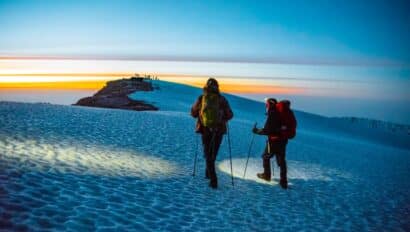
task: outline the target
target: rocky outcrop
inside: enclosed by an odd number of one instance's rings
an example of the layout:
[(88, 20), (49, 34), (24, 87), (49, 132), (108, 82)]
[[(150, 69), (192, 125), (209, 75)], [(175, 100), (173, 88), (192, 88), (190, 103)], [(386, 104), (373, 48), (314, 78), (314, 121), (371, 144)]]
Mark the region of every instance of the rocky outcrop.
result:
[(389, 122), (378, 120), (364, 118), (352, 117), (338, 117), (334, 118), (336, 119), (351, 123), (354, 126), (362, 126), (366, 128), (383, 130), (387, 132), (405, 134), (410, 135), (410, 125), (401, 124)]
[(142, 78), (133, 77), (133, 78), (111, 81), (107, 82), (105, 87), (104, 87), (91, 97), (86, 97), (81, 99), (76, 103), (74, 105), (93, 107), (112, 108), (141, 111), (148, 110), (158, 110), (158, 108), (150, 104), (140, 101), (134, 100), (129, 98), (128, 95), (136, 91), (153, 91), (153, 87), (151, 83)]

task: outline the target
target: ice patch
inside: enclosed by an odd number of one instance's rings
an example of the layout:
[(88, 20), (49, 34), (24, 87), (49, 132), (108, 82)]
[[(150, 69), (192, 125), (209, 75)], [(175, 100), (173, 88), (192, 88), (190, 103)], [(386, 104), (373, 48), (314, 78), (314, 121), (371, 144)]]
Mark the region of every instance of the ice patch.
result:
[[(288, 171), (288, 175), (289, 183), (292, 184), (292, 179), (307, 180), (332, 181), (331, 176), (337, 175), (339, 177), (344, 177), (348, 178), (350, 175), (343, 173), (327, 168), (322, 167), (318, 165), (297, 161), (287, 161)], [(279, 172), (280, 170), (275, 161), (273, 157), (271, 160), (271, 163), (274, 170), (274, 176), (273, 174), (274, 181), (268, 182), (261, 180), (255, 175), (263, 171), (262, 160), (254, 158), (250, 158), (248, 164), (245, 177), (243, 176), (246, 162), (246, 158), (239, 159), (232, 159), (233, 175), (235, 178), (254, 181), (260, 183), (272, 185), (276, 185), (279, 177)], [(221, 171), (231, 175), (230, 159), (224, 160), (219, 163), (218, 167)]]
[(177, 164), (158, 158), (142, 154), (136, 152), (114, 150), (107, 147), (101, 147), (89, 146), (78, 144), (70, 144), (63, 142), (56, 144), (50, 144), (40, 140), (21, 140), (10, 138), (6, 138), (0, 145), (0, 153), (3, 160), (18, 160), (21, 169), (34, 169), (42, 171), (49, 171), (61, 173), (65, 172), (88, 175), (111, 176), (128, 176), (146, 178), (161, 178), (169, 176), (177, 170)]

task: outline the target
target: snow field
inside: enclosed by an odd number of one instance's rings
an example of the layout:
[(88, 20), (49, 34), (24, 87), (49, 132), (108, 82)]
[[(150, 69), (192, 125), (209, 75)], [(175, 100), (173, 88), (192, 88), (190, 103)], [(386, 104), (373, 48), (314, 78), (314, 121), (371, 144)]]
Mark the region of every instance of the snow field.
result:
[[(197, 96), (198, 90), (177, 85), (181, 89), (162, 94), (170, 108), (155, 112), (139, 112), (41, 104), (0, 103), (0, 227), (6, 230), (77, 231), (97, 230), (144, 231), (284, 231), (307, 230), (385, 231), (406, 231), (409, 226), (410, 185), (407, 178), (410, 174), (410, 150), (392, 146), (390, 142), (380, 143), (372, 139), (366, 140), (352, 139), (346, 131), (333, 131), (334, 127), (322, 124), (324, 118), (298, 112), (299, 127), (297, 138), (289, 142), (287, 156), (290, 186), (289, 190), (282, 190), (277, 184), (279, 170), (273, 158), (272, 163), (275, 170), (275, 179), (270, 185), (255, 179), (255, 174), (263, 169), (260, 156), (263, 150), (265, 137), (257, 136), (252, 150), (246, 177), (242, 177), (251, 135), (251, 128), (255, 120), (261, 125), (264, 119), (263, 104), (229, 96), (236, 118), (230, 123), (235, 184), (232, 188), (226, 135), (217, 158), (219, 185), (217, 190), (210, 189), (204, 175), (204, 164), (200, 146), (194, 146), (199, 136), (193, 132), (195, 121), (188, 115), (189, 107)], [(193, 161), (196, 148), (199, 152), (196, 178), (192, 177)]]

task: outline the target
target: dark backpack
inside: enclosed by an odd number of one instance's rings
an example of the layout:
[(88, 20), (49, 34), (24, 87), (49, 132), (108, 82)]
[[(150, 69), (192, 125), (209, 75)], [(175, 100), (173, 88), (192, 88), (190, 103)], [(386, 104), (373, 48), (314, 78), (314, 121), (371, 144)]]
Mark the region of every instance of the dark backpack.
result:
[(296, 132), (297, 122), (293, 112), (290, 108), (290, 101), (286, 100), (284, 100), (276, 104), (277, 111), (279, 112), (279, 115), (281, 123), (280, 137), (286, 139), (292, 139), (296, 136)]
[(216, 93), (205, 93), (202, 97), (200, 113), (200, 119), (203, 126), (210, 128), (215, 128), (219, 126), (222, 123), (220, 109), (220, 95)]

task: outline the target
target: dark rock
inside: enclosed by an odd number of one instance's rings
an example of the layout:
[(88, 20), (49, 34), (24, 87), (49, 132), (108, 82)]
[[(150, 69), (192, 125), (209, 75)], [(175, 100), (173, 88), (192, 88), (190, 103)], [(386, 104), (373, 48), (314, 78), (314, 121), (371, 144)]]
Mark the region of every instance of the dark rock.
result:
[(135, 78), (134, 78), (111, 81), (107, 82), (106, 86), (90, 97), (86, 97), (79, 100), (75, 105), (92, 107), (111, 108), (115, 108), (122, 109), (139, 111), (152, 110), (158, 110), (158, 108), (150, 104), (148, 104), (142, 101), (137, 101), (129, 98), (128, 95), (134, 92), (139, 91), (153, 91), (154, 89), (151, 83), (146, 81), (142, 78)]

